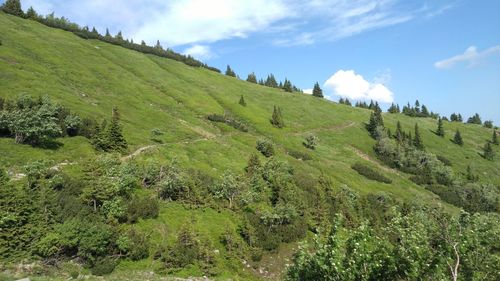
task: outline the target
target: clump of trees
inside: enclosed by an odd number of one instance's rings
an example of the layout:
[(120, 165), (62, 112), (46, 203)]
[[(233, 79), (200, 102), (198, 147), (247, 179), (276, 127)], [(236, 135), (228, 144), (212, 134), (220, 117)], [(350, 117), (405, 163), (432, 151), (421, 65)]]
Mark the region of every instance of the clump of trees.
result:
[(256, 149), (264, 155), (264, 156), (269, 157), (273, 156), (275, 152), (274, 150), (274, 146), (271, 141), (270, 141), (266, 139), (261, 139), (256, 141)]
[(369, 166), (365, 164), (359, 162), (352, 165), (351, 168), (358, 172), (359, 174), (364, 176), (369, 179), (377, 181), (384, 183), (392, 183), (392, 180), (388, 178), (379, 172)]
[(314, 85), (312, 94), (314, 97), (323, 98), (324, 96), (323, 97), (323, 92), (318, 82), (317, 81)]
[(463, 118), (462, 118), (461, 114), (452, 113), (450, 116), (450, 121), (453, 122), (463, 122)]
[(427, 107), (424, 105), (420, 106), (420, 104), (418, 100), (416, 100), (414, 106), (412, 106), (408, 103), (405, 107), (404, 105), (403, 108), (401, 112), (406, 115), (413, 117), (426, 117), (437, 118), (440, 116), (439, 115), (433, 112), (429, 111)]
[(480, 117), (478, 113), (475, 113), (474, 115), (468, 118), (467, 123), (470, 124), (476, 124), (481, 125), (482, 123), (481, 117)]
[(108, 152), (115, 151), (123, 153), (128, 149), (128, 145), (122, 133), (122, 128), (120, 122), (120, 115), (117, 108), (113, 106), (112, 112), (111, 121), (109, 125), (105, 122), (100, 126), (96, 128), (96, 132), (97, 131), (92, 140), (92, 144), (97, 150), (102, 151)]
[(339, 104), (343, 104), (345, 105), (352, 106), (352, 104), (348, 98), (340, 98), (339, 100)]
[(236, 73), (233, 71), (229, 65), (228, 64), (225, 72), (225, 75), (232, 77), (236, 77)]

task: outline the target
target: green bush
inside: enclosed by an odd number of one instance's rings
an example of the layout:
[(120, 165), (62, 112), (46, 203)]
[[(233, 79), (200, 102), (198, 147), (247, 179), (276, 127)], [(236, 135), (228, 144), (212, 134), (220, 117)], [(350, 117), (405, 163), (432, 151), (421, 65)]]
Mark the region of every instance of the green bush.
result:
[(355, 170), (360, 174), (364, 176), (369, 179), (378, 181), (384, 183), (392, 183), (392, 180), (386, 177), (377, 171), (370, 167), (362, 163), (356, 163), (350, 167)]
[(303, 143), (304, 146), (309, 149), (314, 150), (317, 145), (318, 141), (318, 138), (314, 135), (311, 134), (306, 137), (304, 142)]
[(270, 157), (274, 155), (274, 147), (272, 143), (269, 140), (261, 139), (262, 140), (258, 140), (256, 144), (256, 149), (264, 155), (264, 156), (269, 157)]
[(451, 161), (445, 157), (440, 155), (437, 155), (437, 159), (442, 162), (445, 166), (450, 166), (451, 168), (452, 164)]
[(107, 275), (111, 273), (112, 273), (116, 266), (116, 261), (112, 258), (107, 257), (96, 260), (96, 261), (91, 269), (91, 273), (94, 275), (99, 276)]
[(308, 153), (294, 150), (288, 150), (287, 153), (292, 157), (296, 159), (305, 161), (312, 160), (312, 156), (309, 154)]
[(211, 114), (207, 116), (207, 119), (213, 122), (217, 122), (224, 123), (234, 128), (243, 132), (248, 132), (248, 126), (242, 122), (228, 115), (212, 114)]
[(139, 198), (134, 196), (130, 202), (127, 207), (127, 219), (129, 223), (133, 223), (137, 222), (139, 218), (146, 219), (157, 218), (159, 214), (159, 203), (157, 199), (148, 197)]

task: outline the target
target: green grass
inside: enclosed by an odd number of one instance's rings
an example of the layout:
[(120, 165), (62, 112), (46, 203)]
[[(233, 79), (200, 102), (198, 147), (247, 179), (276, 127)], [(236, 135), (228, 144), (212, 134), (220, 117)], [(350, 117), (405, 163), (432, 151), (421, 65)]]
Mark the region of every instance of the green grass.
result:
[[(47, 27), (35, 22), (0, 13), (0, 97), (12, 98), (22, 94), (49, 96), (83, 117), (110, 118), (112, 106), (117, 106), (121, 113), (125, 136), (130, 145), (130, 152), (144, 146), (155, 144), (151, 139), (151, 130), (157, 128), (165, 133), (161, 137), (163, 144), (149, 150), (138, 157), (165, 162), (175, 158), (183, 167), (200, 169), (213, 176), (219, 176), (226, 168), (241, 173), (250, 154), (255, 152), (255, 141), (263, 137), (271, 139), (276, 145), (277, 157), (289, 161), (297, 172), (316, 177), (323, 173), (331, 177), (335, 186), (345, 184), (361, 193), (383, 191), (404, 200), (420, 200), (433, 204), (438, 202), (454, 213), (457, 208), (441, 202), (437, 196), (410, 181), (409, 175), (382, 167), (373, 151), (374, 140), (370, 138), (363, 125), (369, 118), (370, 110), (349, 107), (300, 93), (290, 93), (253, 84), (200, 68), (193, 68), (176, 61), (136, 52), (94, 40), (83, 40), (68, 32)], [(479, 154), (484, 143), (491, 138), (492, 130), (475, 125), (445, 122), (446, 137), (442, 138), (431, 132), (437, 128), (437, 121), (429, 118), (412, 118), (399, 114), (384, 114), (385, 124), (394, 132), (398, 119), (406, 130), (413, 130), (415, 122), (419, 124), (424, 143), (428, 151), (449, 158), (456, 173), (464, 173), (468, 164), (479, 173), (482, 182), (500, 185), (500, 149), (494, 145), (498, 158), (493, 162), (483, 159)], [(165, 225), (168, 239), (173, 239), (180, 226), (195, 218), (195, 226), (216, 245), (223, 225), (234, 228), (239, 218), (229, 211), (218, 212), (212, 209), (189, 210), (177, 204), (163, 204), (159, 219), (139, 222), (139, 227), (151, 232), (153, 240), (163, 237), (157, 233)], [(58, 139), (62, 146), (57, 149), (44, 149), (15, 144), (12, 139), (0, 139), (0, 165), (6, 166), (11, 172), (17, 172), (28, 162), (39, 159), (49, 159), (55, 163), (66, 161), (78, 163), (96, 154), (87, 140), (81, 137)], [(206, 115), (214, 113), (222, 114), (226, 110), (250, 126), (249, 133), (243, 133), (224, 124), (208, 122)], [(365, 178), (351, 169), (351, 164), (363, 162), (383, 171), (384, 175), (392, 180), (392, 184), (382, 184)], [(281, 107), (286, 128), (281, 129), (273, 128), (269, 122), (274, 104)], [(302, 144), (304, 138), (312, 132), (320, 139), (316, 150), (306, 150)], [(310, 153), (313, 159), (309, 161), (299, 161), (285, 154), (288, 149)], [(148, 261), (119, 265), (116, 275), (136, 268), (143, 268)], [(456, 129), (460, 130), (465, 143), (462, 148), (450, 141)], [(228, 264), (220, 276), (230, 276), (233, 265)], [(248, 106), (242, 107), (238, 103), (242, 94)], [(189, 270), (180, 275), (190, 275)]]

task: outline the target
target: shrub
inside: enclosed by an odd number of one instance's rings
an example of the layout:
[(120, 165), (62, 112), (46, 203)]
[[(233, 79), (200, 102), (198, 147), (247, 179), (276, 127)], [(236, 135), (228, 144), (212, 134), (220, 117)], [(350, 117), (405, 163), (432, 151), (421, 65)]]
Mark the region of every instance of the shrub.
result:
[(149, 257), (149, 239), (145, 234), (134, 229), (130, 229), (127, 233), (123, 235), (118, 238), (116, 243), (121, 253), (126, 254), (131, 260), (135, 261)]
[(226, 124), (234, 128), (243, 132), (248, 132), (248, 126), (242, 122), (228, 115), (212, 114), (211, 114), (207, 116), (207, 119), (213, 122), (225, 123)]
[(256, 149), (264, 155), (264, 156), (269, 157), (270, 157), (274, 155), (274, 147), (272, 143), (269, 140), (261, 139), (262, 140), (258, 140), (256, 144)]
[(314, 135), (311, 134), (306, 137), (304, 142), (303, 143), (304, 146), (309, 149), (314, 150), (317, 145), (318, 139), (315, 135)]
[(129, 223), (136, 223), (139, 218), (146, 219), (153, 218), (157, 218), (159, 214), (159, 203), (157, 199), (153, 198), (146, 197), (140, 198), (134, 197), (130, 202), (127, 207), (127, 219)]
[(116, 262), (114, 259), (107, 257), (99, 259), (94, 263), (94, 264), (92, 268), (91, 267), (91, 272), (93, 275), (100, 276), (106, 275), (112, 273), (114, 269), (116, 266)]
[(384, 183), (392, 183), (392, 180), (386, 177), (377, 171), (370, 167), (362, 163), (356, 163), (350, 167), (355, 170), (360, 174), (364, 176), (369, 179), (378, 181)]
[(312, 160), (312, 159), (311, 155), (305, 152), (298, 151), (292, 150), (288, 150), (290, 151), (287, 151), (290, 156), (296, 159), (301, 160), (307, 161), (308, 160)]
[(443, 156), (439, 155), (437, 155), (437, 159), (442, 162), (445, 166), (452, 166), (452, 164), (450, 160)]

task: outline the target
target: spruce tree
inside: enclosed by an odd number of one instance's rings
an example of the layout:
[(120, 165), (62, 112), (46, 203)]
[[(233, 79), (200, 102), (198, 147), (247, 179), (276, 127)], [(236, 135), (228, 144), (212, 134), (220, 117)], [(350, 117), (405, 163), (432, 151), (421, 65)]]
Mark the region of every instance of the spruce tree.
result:
[(454, 143), (455, 143), (461, 146), (463, 145), (463, 141), (459, 130), (457, 129), (455, 134), (454, 137), (454, 141), (453, 139)]
[(493, 161), (495, 156), (495, 153), (490, 143), (491, 142), (487, 142), (484, 147), (483, 150), (483, 157), (488, 160)]
[(225, 75), (233, 77), (236, 77), (236, 73), (233, 71), (229, 65), (228, 64), (226, 70)]
[(273, 74), (269, 74), (264, 84), (264, 85), (269, 87), (276, 88), (279, 86)]
[(404, 136), (404, 132), (403, 132), (401, 124), (399, 120), (398, 119), (395, 135), (395, 137), (398, 143), (401, 144), (403, 142)]
[(105, 37), (110, 38), (111, 36), (108, 28), (106, 28), (106, 30)]
[(36, 19), (38, 18), (38, 14), (36, 12), (33, 7), (31, 7), (27, 10), (26, 17), (26, 18), (35, 20)]
[(467, 120), (467, 123), (474, 124), (476, 124), (481, 125), (482, 123), (481, 119), (478, 113), (474, 113), (476, 114), (474, 115)]
[(349, 99), (347, 97), (344, 101), (344, 104), (349, 106), (353, 106), (352, 105)]
[(323, 93), (318, 82), (316, 82), (313, 88), (313, 90), (312, 95), (316, 97), (323, 98)]
[(424, 145), (420, 134), (418, 125), (416, 122), (415, 126), (414, 135), (415, 133), (413, 140), (413, 145), (418, 149), (422, 150), (424, 149)]
[(492, 144), (499, 145), (498, 137), (497, 134), (496, 130), (493, 131), (492, 140)]
[(111, 122), (108, 128), (106, 136), (107, 136), (107, 141), (109, 145), (109, 149), (115, 151), (124, 152), (127, 148), (127, 143), (123, 136), (122, 131), (122, 129), (120, 123), (120, 116), (117, 108), (113, 107), (112, 113), (112, 117)]
[(273, 126), (277, 128), (282, 128), (284, 127), (284, 123), (282, 117), (281, 110), (279, 107), (275, 106), (274, 107), (271, 120), (270, 121)]
[(445, 135), (445, 131), (444, 131), (442, 118), (439, 118), (438, 121), (438, 125), (436, 133), (439, 136), (444, 137)]
[(377, 128), (380, 127), (383, 129), (384, 128), (384, 124), (383, 119), (381, 113), (381, 111), (377, 110), (375, 110), (375, 111), (371, 113), (369, 122), (367, 126), (367, 129), (372, 137), (376, 139), (380, 137), (379, 135), (378, 137), (378, 132)]
[(244, 99), (243, 95), (241, 95), (239, 102), (240, 105), (245, 106), (246, 106), (246, 103)]
[(292, 90), (292, 85), (290, 81), (286, 79), (285, 80), (285, 81), (283, 85), (283, 89), (287, 92), (292, 92), (293, 88)]
[(247, 82), (256, 83), (257, 83), (257, 79), (255, 74), (253, 72), (249, 74), (248, 75), (248, 76), (246, 80)]
[(21, 17), (24, 17), (24, 13), (21, 7), (21, 3), (20, 0), (6, 0), (4, 4), (1, 7), (2, 10), (6, 13)]

